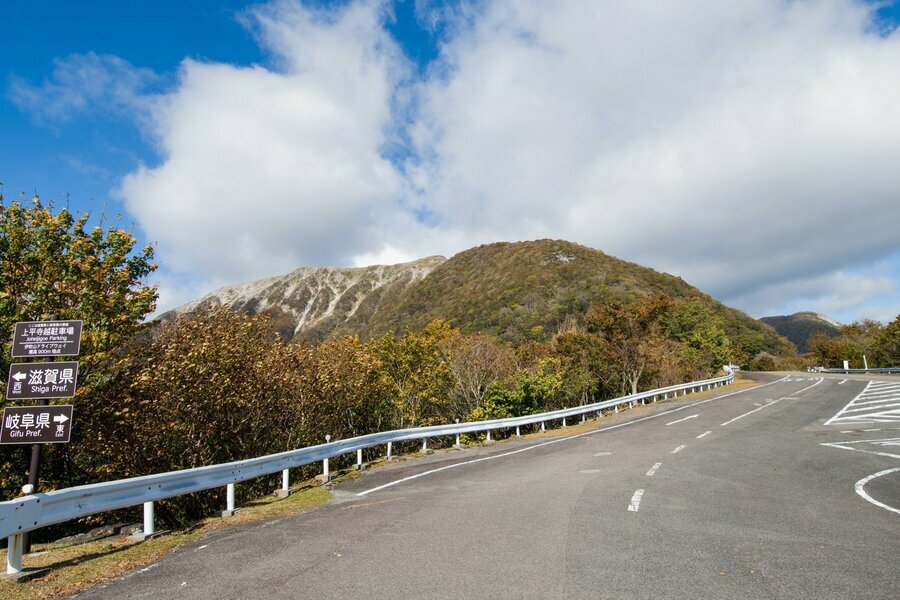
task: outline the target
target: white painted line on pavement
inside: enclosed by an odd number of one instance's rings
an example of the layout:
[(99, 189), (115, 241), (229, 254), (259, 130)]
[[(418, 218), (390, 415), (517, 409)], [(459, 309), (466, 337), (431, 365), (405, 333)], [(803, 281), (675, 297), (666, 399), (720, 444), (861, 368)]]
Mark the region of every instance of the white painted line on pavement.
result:
[(774, 400), (765, 405), (738, 416), (732, 419), (721, 424), (719, 426), (726, 426), (744, 417), (763, 409), (776, 403), (782, 399), (777, 399), (779, 400)]
[(824, 381), (824, 378), (819, 378), (815, 383), (800, 390), (795, 392), (793, 396), (780, 398), (760, 407), (750, 411), (723, 423), (719, 426), (726, 426), (742, 418), (765, 408), (785, 399), (798, 399), (796, 396), (807, 390), (808, 390), (818, 385)]
[(858, 481), (855, 485), (856, 493), (869, 502), (884, 509), (895, 513), (900, 514), (900, 510), (877, 501), (867, 494), (864, 488), (867, 483), (874, 479), (900, 470), (900, 466), (894, 468), (885, 470), (866, 477)]
[(662, 464), (661, 462), (656, 462), (650, 469), (646, 474), (647, 476), (651, 476), (655, 475), (656, 471), (660, 468)]
[(888, 439), (865, 440), (860, 440), (825, 443), (819, 445), (836, 448), (854, 451), (892, 458), (900, 459), (900, 454), (894, 454), (886, 452), (881, 452), (869, 450), (862, 450), (851, 446), (857, 444), (872, 444), (878, 446), (882, 446), (886, 447), (896, 445), (900, 445), (900, 438), (886, 438)]
[(675, 449), (671, 452), (671, 454), (675, 454), (677, 453), (686, 447), (686, 445), (681, 445)]
[(841, 380), (838, 384), (839, 385), (841, 385), (847, 382), (848, 380), (846, 379)]
[(628, 511), (637, 512), (639, 509), (639, 507), (644, 490), (643, 489), (639, 489), (635, 491), (635, 492), (628, 507)]
[(579, 473), (584, 474), (593, 474), (602, 472), (602, 470), (600, 469), (584, 469), (579, 471)]
[(599, 452), (592, 455), (595, 457), (600, 457), (609, 456), (613, 454), (610, 452)]
[(674, 413), (713, 401), (783, 382), (789, 377), (785, 377), (768, 383), (705, 399), (683, 406), (626, 422), (541, 443), (511, 451), (452, 464), (409, 476), (357, 493), (356, 496), (362, 496), (422, 477), (455, 468), (513, 455), (554, 444), (632, 425), (640, 422)]
[(710, 431), (707, 431), (703, 433), (697, 436), (696, 435), (696, 439), (701, 439), (706, 436), (713, 432)]
[(690, 416), (682, 418), (665, 424), (668, 426), (685, 421), (691, 419), (696, 418), (700, 415), (696, 414)]

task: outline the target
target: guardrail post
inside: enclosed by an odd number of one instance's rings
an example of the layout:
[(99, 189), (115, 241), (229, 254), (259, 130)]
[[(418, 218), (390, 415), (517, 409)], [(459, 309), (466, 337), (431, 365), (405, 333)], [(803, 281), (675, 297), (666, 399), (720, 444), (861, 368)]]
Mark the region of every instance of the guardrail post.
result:
[(235, 483), (229, 483), (226, 487), (226, 510), (232, 514), (235, 510)]
[(289, 469), (282, 469), (282, 491), (286, 494), (289, 489)]
[(516, 426), (516, 437), (519, 437), (520, 435), (520, 426)]
[(151, 536), (155, 533), (155, 524), (154, 522), (155, 518), (154, 501), (143, 502), (143, 534), (145, 538)]
[(358, 449), (357, 452), (357, 460), (356, 467), (358, 470), (362, 469), (363, 463), (362, 453), (362, 449)]
[(390, 461), (392, 460), (392, 442), (388, 442), (387, 445), (387, 460)]
[(563, 417), (562, 422), (562, 427), (566, 427), (567, 426), (567, 422), (566, 417)]
[(7, 575), (15, 575), (21, 573), (22, 569), (23, 540), (24, 534), (15, 534), (7, 537), (7, 567), (6, 571)]
[(423, 438), (422, 451), (423, 453), (427, 452), (427, 438)]
[(614, 414), (618, 414), (619, 410), (618, 409), (618, 405), (615, 405), (614, 408)]
[(486, 430), (486, 440), (489, 444), (492, 441), (491, 436), (491, 430), (487, 429), (489, 430)]
[(582, 413), (582, 416), (581, 423), (585, 423), (586, 421), (586, 413)]
[(545, 424), (542, 420), (541, 425), (541, 431), (544, 432), (545, 430)]

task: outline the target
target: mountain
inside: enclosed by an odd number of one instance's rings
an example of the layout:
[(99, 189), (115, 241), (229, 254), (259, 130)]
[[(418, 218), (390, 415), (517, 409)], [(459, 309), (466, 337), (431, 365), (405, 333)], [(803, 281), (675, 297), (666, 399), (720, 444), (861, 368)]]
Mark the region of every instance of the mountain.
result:
[(331, 268), (302, 268), (286, 275), (224, 288), (160, 317), (165, 320), (205, 305), (224, 304), (245, 312), (270, 314), (278, 331), (287, 337), (316, 342), (336, 334), (355, 334), (364, 339), (409, 327), (416, 329), (439, 317), (466, 332), (485, 332), (512, 343), (549, 338), (567, 318), (581, 318), (591, 306), (613, 297), (625, 298), (662, 292), (674, 299), (696, 298), (724, 321), (727, 334), (751, 356), (763, 350), (782, 355), (794, 353), (794, 347), (770, 327), (734, 309), (726, 307), (679, 278), (613, 257), (600, 251), (566, 241), (540, 240), (525, 242), (488, 244), (466, 250), (448, 259), (436, 256), (398, 265), (347, 269)]
[(763, 317), (761, 321), (771, 326), (780, 334), (788, 339), (796, 345), (800, 353), (810, 352), (808, 344), (812, 336), (818, 333), (823, 333), (831, 338), (840, 335), (840, 323), (822, 314), (811, 312), (799, 312), (791, 315)]
[(226, 305), (236, 310), (252, 314), (267, 313), (276, 329), (286, 339), (298, 337), (311, 341), (323, 341), (339, 328), (344, 332), (369, 321), (381, 310), (399, 301), (407, 292), (407, 288), (423, 279), (436, 267), (446, 261), (445, 257), (433, 256), (410, 262), (391, 266), (381, 265), (358, 268), (323, 268), (303, 267), (284, 275), (222, 288), (164, 314), (158, 318), (163, 321), (172, 320), (181, 314), (209, 306)]

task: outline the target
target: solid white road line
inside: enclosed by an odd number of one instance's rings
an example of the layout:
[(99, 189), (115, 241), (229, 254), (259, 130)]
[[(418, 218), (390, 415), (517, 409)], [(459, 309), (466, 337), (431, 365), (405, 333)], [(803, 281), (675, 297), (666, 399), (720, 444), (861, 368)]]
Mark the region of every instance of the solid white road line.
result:
[(675, 449), (671, 452), (671, 454), (675, 454), (677, 453), (686, 447), (686, 445), (681, 445)]
[(682, 418), (665, 424), (668, 426), (685, 421), (691, 419), (696, 418), (700, 415), (696, 414), (690, 416)]
[(595, 457), (600, 457), (609, 456), (613, 453), (609, 452), (600, 452), (592, 454)]
[(888, 439), (865, 440), (860, 440), (825, 443), (821, 443), (820, 445), (836, 448), (854, 451), (892, 458), (900, 459), (900, 454), (894, 454), (886, 452), (881, 452), (869, 450), (862, 450), (852, 446), (856, 444), (872, 444), (877, 446), (888, 447), (896, 445), (900, 445), (900, 438), (886, 438)]
[(900, 470), (900, 466), (894, 468), (885, 470), (866, 477), (858, 481), (855, 485), (856, 493), (869, 502), (884, 509), (895, 513), (900, 514), (900, 510), (877, 501), (867, 494), (864, 488), (867, 483), (874, 479)]
[(637, 512), (639, 509), (639, 507), (644, 490), (642, 489), (637, 489), (633, 495), (630, 503), (628, 507), (628, 511)]
[(783, 382), (789, 377), (787, 377), (764, 384), (709, 398), (673, 409), (611, 426), (556, 439), (508, 452), (479, 458), (452, 464), (399, 479), (356, 494), (358, 496), (362, 496), (422, 477), (455, 468), (513, 455), (554, 444), (632, 425), (640, 422), (674, 413), (713, 401)]
[(776, 403), (782, 399), (777, 399), (779, 400), (774, 400), (765, 405), (759, 407), (723, 423), (719, 426), (726, 426), (744, 417), (763, 409)]
[(660, 468), (662, 464), (661, 462), (656, 462), (650, 469), (646, 474), (647, 476), (651, 476), (655, 475), (656, 471)]
[(600, 469), (584, 469), (579, 471), (579, 473), (584, 474), (593, 474), (602, 472), (602, 470)]
[(703, 433), (697, 436), (696, 435), (696, 439), (701, 439), (706, 436), (713, 432), (710, 431), (707, 431)]
[(839, 385), (841, 385), (847, 382), (848, 380), (846, 379), (841, 380), (838, 384)]

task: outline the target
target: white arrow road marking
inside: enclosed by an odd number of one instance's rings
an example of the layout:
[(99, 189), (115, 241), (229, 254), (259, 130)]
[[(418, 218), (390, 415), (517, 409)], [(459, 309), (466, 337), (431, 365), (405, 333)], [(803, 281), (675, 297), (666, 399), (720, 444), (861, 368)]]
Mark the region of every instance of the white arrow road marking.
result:
[(637, 489), (634, 494), (628, 507), (628, 511), (637, 512), (639, 509), (640, 502), (644, 491), (643, 489)]
[(56, 415), (52, 418), (54, 422), (63, 423), (70, 419), (65, 415), (63, 414), (59, 414), (61, 415)]
[(667, 423), (666, 422), (666, 426), (667, 426), (681, 422), (690, 419), (699, 417), (698, 416), (698, 414), (693, 414), (695, 415), (688, 416), (678, 420)]
[(656, 462), (646, 474), (648, 476), (653, 476), (661, 466), (663, 464), (660, 462)]

